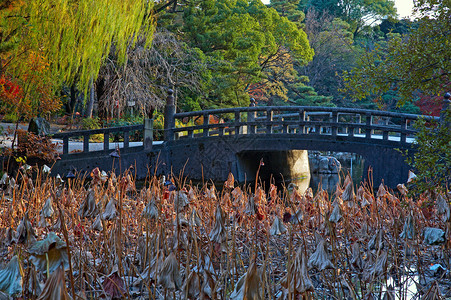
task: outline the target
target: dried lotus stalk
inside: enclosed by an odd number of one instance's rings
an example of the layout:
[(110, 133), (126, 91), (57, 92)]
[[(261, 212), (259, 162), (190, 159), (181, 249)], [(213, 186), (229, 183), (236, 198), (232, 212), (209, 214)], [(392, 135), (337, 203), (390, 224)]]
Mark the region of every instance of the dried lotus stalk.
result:
[(326, 252), (325, 246), (326, 242), (324, 239), (320, 239), (317, 246), (316, 250), (310, 257), (308, 261), (308, 268), (316, 268), (317, 270), (322, 271), (326, 269), (334, 269), (334, 264), (330, 261)]
[(273, 224), (270, 229), (270, 234), (273, 235), (280, 235), (286, 232), (287, 230), (287, 229), (280, 219), (279, 219), (277, 215), (274, 220)]
[(229, 189), (233, 189), (234, 187), (234, 177), (232, 173), (229, 173), (227, 181), (224, 183), (224, 187)]
[(165, 288), (173, 290), (174, 289), (179, 290), (182, 285), (182, 280), (180, 275), (179, 264), (176, 258), (174, 253), (171, 253), (165, 260), (162, 265), (159, 273), (158, 282), (160, 284)]

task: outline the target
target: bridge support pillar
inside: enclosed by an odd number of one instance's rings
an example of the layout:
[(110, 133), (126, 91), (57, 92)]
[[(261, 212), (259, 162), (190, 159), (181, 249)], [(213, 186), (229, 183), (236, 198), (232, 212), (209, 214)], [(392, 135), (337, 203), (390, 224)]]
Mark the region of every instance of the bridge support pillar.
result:
[(144, 150), (146, 151), (150, 151), (152, 150), (153, 140), (153, 123), (154, 119), (152, 118), (145, 118), (144, 121)]

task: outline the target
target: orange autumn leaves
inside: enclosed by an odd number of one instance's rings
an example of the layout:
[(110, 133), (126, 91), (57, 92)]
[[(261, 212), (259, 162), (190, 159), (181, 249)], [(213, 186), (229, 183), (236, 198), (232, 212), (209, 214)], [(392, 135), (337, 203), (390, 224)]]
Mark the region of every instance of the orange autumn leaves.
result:
[(38, 53), (34, 52), (29, 52), (26, 59), (23, 62), (21, 75), (13, 78), (4, 73), (0, 78), (0, 99), (2, 103), (1, 109), (8, 112), (12, 112), (21, 117), (28, 118), (35, 116), (57, 111), (61, 106), (61, 100), (55, 96), (52, 88), (54, 83), (51, 76), (48, 62), (45, 57)]

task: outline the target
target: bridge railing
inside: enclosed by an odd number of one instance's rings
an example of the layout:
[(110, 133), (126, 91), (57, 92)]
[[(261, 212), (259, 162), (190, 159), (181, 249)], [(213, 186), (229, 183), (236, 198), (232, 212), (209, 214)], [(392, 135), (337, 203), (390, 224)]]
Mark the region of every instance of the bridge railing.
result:
[[(142, 145), (142, 134), (144, 127), (143, 123), (138, 125), (136, 125), (87, 130), (76, 131), (57, 133), (52, 135), (52, 139), (58, 143), (59, 142), (62, 149), (62, 155), (66, 155), (72, 153), (83, 153), (97, 151), (108, 151), (113, 148), (118, 147), (122, 149), (126, 149), (130, 148), (130, 140), (132, 135), (136, 133), (140, 142), (139, 144)], [(104, 142), (96, 143), (92, 141), (93, 136)], [(74, 150), (71, 150), (70, 144), (77, 144)], [(110, 143), (110, 137), (112, 141)]]
[[(399, 113), (361, 109), (300, 106), (294, 107), (278, 106), (250, 107), (230, 108), (180, 113), (173, 114), (174, 121), (167, 121), (173, 127), (165, 127), (167, 140), (174, 140), (188, 138), (228, 135), (265, 134), (290, 134), (343, 136), (359, 138), (397, 141), (403, 143), (410, 143), (415, 132), (413, 125), (417, 119), (423, 116)], [(174, 125), (178, 119), (177, 124), (183, 124), (180, 128)], [(427, 119), (440, 119), (438, 118), (424, 116)]]

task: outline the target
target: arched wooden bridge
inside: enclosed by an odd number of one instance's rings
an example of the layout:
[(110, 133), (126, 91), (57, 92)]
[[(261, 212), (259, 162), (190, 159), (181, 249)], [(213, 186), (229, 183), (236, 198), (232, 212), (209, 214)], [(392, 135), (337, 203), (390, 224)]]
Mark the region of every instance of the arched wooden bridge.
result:
[[(383, 178), (386, 184), (393, 187), (406, 180), (409, 167), (400, 151), (413, 151), (414, 135), (416, 131), (413, 125), (418, 118), (439, 119), (431, 117), (382, 111), (349, 108), (290, 106), (264, 107), (244, 107), (176, 113), (173, 101), (169, 96), (165, 112), (164, 141), (152, 141), (152, 122), (148, 120), (146, 125), (142, 125), (55, 134), (54, 138), (63, 140), (61, 161), (54, 168), (63, 170), (72, 167), (81, 170), (88, 171), (97, 166), (108, 170), (111, 166), (110, 149), (120, 145), (122, 167), (136, 165), (137, 174), (144, 176), (149, 170), (158, 174), (171, 172), (197, 179), (205, 178), (220, 181), (225, 180), (231, 171), (238, 180), (244, 180), (246, 173), (252, 173), (248, 164), (243, 161), (243, 157), (255, 156), (258, 162), (259, 153), (271, 153), (295, 150), (314, 150), (357, 153), (365, 158), (366, 165), (372, 167), (375, 184)], [(88, 139), (92, 134), (104, 134), (104, 141), (96, 152)], [(75, 153), (70, 153), (71, 138), (75, 136), (83, 137), (83, 147)], [(128, 142), (131, 131), (144, 131), (144, 140), (139, 143)], [(111, 143), (109, 137), (120, 132), (124, 139), (119, 143)], [(248, 179), (253, 174), (247, 174)]]

